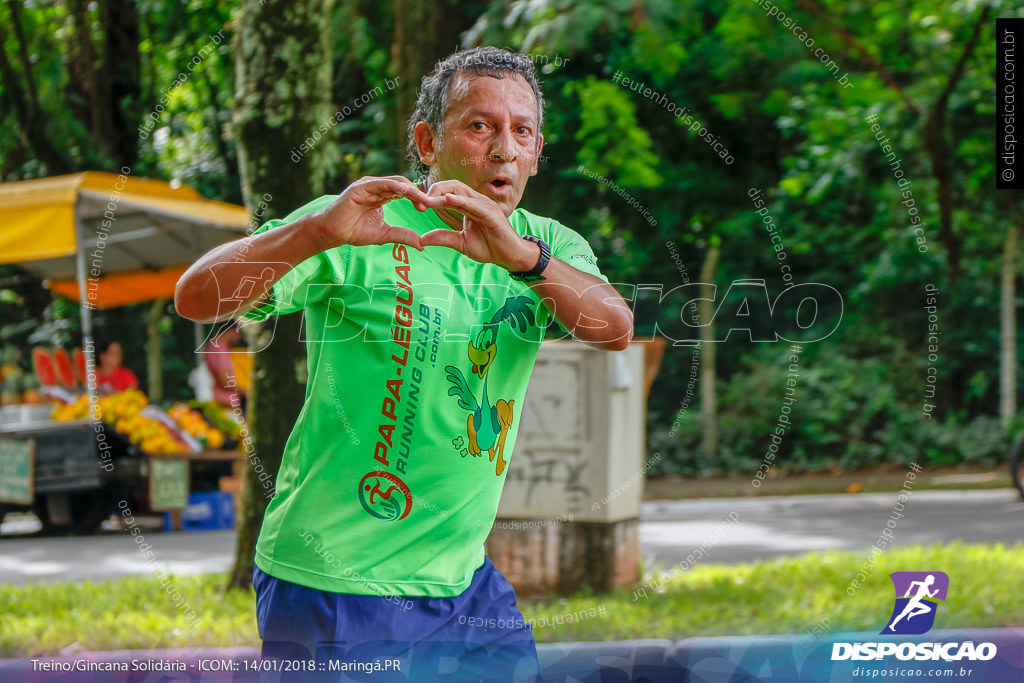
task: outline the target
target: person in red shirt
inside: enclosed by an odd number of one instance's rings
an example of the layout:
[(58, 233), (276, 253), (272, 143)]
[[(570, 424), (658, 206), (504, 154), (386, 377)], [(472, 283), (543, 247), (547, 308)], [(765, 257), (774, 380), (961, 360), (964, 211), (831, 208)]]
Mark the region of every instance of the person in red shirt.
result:
[(221, 333), (211, 340), (204, 349), (206, 363), (214, 379), (213, 395), (216, 402), (228, 407), (240, 407), (244, 412), (245, 406), (246, 392), (238, 388), (235, 376), (235, 369), (231, 357), (231, 349), (239, 345), (242, 338), (241, 332), (236, 324), (232, 323), (226, 326)]
[(139, 382), (137, 376), (129, 369), (122, 366), (122, 352), (121, 345), (117, 342), (109, 342), (97, 347), (99, 351), (99, 363), (96, 369), (97, 390), (102, 393), (114, 393), (139, 388)]

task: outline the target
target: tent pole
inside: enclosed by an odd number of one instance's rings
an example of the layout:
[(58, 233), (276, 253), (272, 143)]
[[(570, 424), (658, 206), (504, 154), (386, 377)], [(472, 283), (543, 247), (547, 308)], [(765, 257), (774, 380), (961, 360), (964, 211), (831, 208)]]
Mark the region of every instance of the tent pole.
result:
[[(86, 364), (86, 388), (90, 407), (99, 405), (96, 398), (97, 384), (95, 374), (95, 351), (93, 339), (92, 318), (92, 306), (89, 300), (86, 277), (86, 269), (84, 247), (86, 235), (84, 226), (80, 216), (80, 205), (76, 202), (74, 210), (76, 231), (76, 276), (78, 284), (84, 355)], [(96, 415), (91, 415), (94, 419), (98, 419)]]
[[(196, 322), (194, 325), (194, 340), (197, 368), (203, 363), (204, 359), (201, 353), (202, 348), (205, 338), (205, 331), (202, 323)], [(200, 254), (199, 241), (198, 226), (193, 224), (191, 232), (193, 251), (194, 255)]]

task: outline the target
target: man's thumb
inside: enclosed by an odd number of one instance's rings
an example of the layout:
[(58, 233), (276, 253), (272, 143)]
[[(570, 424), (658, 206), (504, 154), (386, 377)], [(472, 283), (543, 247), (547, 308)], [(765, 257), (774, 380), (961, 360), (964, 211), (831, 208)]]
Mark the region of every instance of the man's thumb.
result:
[(410, 228), (386, 224), (386, 229), (380, 244), (394, 243), (403, 244), (416, 248), (422, 252), (423, 248), (422, 237), (416, 232)]
[(424, 246), (442, 246), (454, 249), (458, 249), (459, 241), (456, 231), (448, 229), (434, 229), (419, 236), (420, 243)]

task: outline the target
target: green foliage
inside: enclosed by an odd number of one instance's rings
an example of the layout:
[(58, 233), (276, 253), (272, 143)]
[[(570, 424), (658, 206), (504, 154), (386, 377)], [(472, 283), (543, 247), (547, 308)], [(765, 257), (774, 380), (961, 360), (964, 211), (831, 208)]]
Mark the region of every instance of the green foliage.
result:
[[(648, 417), (649, 448), (664, 455), (650, 473), (699, 476), (755, 472), (766, 457), (778, 475), (829, 470), (856, 470), (874, 465), (919, 463), (940, 466), (967, 464), (994, 466), (1006, 463), (1015, 430), (1003, 432), (997, 417), (956, 415), (947, 420), (929, 419), (922, 412), (925, 393), (924, 373), (911, 370), (916, 362), (906, 351), (897, 351), (888, 359), (870, 357), (859, 359), (833, 353), (808, 351), (800, 356), (797, 384), (789, 396), (796, 399), (788, 416), (783, 413), (790, 370), (788, 356), (770, 347), (748, 355), (739, 373), (743, 382), (720, 382), (719, 451), (709, 456), (700, 452), (703, 425), (699, 417), (699, 395), (691, 400), (687, 411), (679, 415), (684, 395), (678, 398), (670, 414), (651, 412)], [(679, 354), (677, 376), (688, 377), (692, 358), (687, 354)], [(784, 428), (777, 454), (768, 451), (776, 426)], [(888, 340), (897, 348), (898, 340)]]
[[(994, 109), (995, 22), (983, 22), (977, 47), (950, 92), (945, 133), (952, 173), (952, 237), (940, 240), (938, 187), (923, 130), (927, 114), (946, 87), (979, 18), (979, 4), (921, 0), (870, 3), (817, 0), (820, 16), (797, 2), (788, 13), (840, 69), (835, 76), (791, 30), (748, 1), (481, 2), (459, 5), (477, 23), (462, 36), (462, 45), (506, 45), (549, 60), (537, 63), (547, 101), (544, 160), (524, 199), (524, 207), (568, 224), (590, 240), (611, 282), (660, 284), (666, 289), (696, 279), (710, 243), (722, 246), (716, 282), (723, 289), (735, 279), (763, 278), (774, 293), (783, 287), (778, 256), (749, 199), (750, 188), (762, 189), (796, 282), (828, 283), (844, 296), (844, 322), (837, 334), (809, 348), (794, 421), (775, 466), (784, 471), (861, 467), (926, 455), (931, 463), (998, 463), (1006, 438), (993, 419), (999, 408), (999, 272), (1004, 231), (1024, 216), (1013, 194), (994, 191), (991, 122)], [(135, 138), (133, 173), (191, 184), (213, 199), (241, 202), (235, 115), (248, 109), (235, 99), (238, 55), (238, 0), (212, 2), (153, 0), (137, 4), (139, 93), (98, 103), (122, 117), (121, 127)], [(87, 4), (81, 28), (67, 3), (0, 4), (5, 54), (21, 89), (14, 98), (9, 81), (0, 81), (0, 125), (16, 134), (0, 136), (0, 174), (6, 180), (118, 166), (111, 132), (98, 125), (85, 75), (111, 85), (133, 75), (129, 64), (104, 61), (105, 41), (116, 34), (99, 3)], [(717, 402), (722, 437), (718, 453), (699, 456), (699, 391), (678, 432), (670, 437), (689, 369), (672, 348), (649, 398), (648, 447), (672, 453), (663, 467), (681, 472), (750, 471), (760, 463), (779, 403), (781, 349), (753, 349), (734, 339), (716, 346)], [(398, 33), (393, 4), (338, 0), (331, 16), (331, 114), (395, 75)], [(405, 171), (401, 98), (418, 84), (402, 84), (349, 115), (323, 138), (315, 163), (332, 193), (363, 174), (384, 175)], [(0, 310), (4, 324), (34, 321), (31, 343), (75, 344), (79, 322), (73, 306), (3, 283)], [(923, 284), (941, 289), (937, 408), (931, 421), (921, 417), (927, 349)], [(184, 374), (193, 364), (190, 326), (174, 323), (165, 341), (168, 396), (187, 397)], [(121, 335), (129, 364), (143, 357), (144, 309), (97, 313), (97, 327)], [(927, 249), (921, 252), (903, 193), (879, 144), (883, 139), (895, 152), (923, 223)], [(33, 83), (38, 96), (42, 135), (30, 135), (15, 106)], [(621, 196), (576, 171), (580, 164), (624, 188), (657, 222), (653, 225)], [(711, 145), (673, 114), (684, 107), (735, 159), (727, 165)], [(657, 92), (652, 98), (612, 82), (616, 72)], [(993, 16), (1024, 16), (1019, 4), (993, 0)], [(134, 131), (153, 111), (158, 124), (147, 136)], [(58, 140), (60, 167), (38, 141)], [(288, 147), (300, 145), (306, 133), (280, 131)], [(161, 97), (186, 71), (188, 76), (156, 112)], [(11, 28), (17, 15), (27, 37), (23, 46)], [(267, 83), (271, 92), (290, 92), (295, 83)], [(959, 281), (950, 279), (953, 256), (963, 263)], [(672, 322), (673, 311), (660, 311), (660, 323)], [(226, 39), (207, 49), (219, 30)]]
[(565, 90), (566, 95), (577, 94), (580, 102), (581, 124), (574, 137), (579, 144), (578, 158), (589, 171), (613, 179), (622, 186), (643, 187), (658, 187), (663, 181), (654, 168), (658, 158), (652, 151), (652, 142), (646, 131), (637, 126), (634, 105), (629, 96), (629, 92), (614, 84), (589, 77), (585, 81), (567, 83)]

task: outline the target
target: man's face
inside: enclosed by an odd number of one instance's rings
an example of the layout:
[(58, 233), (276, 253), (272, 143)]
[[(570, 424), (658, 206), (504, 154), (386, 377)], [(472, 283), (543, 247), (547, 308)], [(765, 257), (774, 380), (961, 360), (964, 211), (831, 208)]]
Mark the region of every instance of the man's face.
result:
[(431, 163), (437, 180), (459, 180), (495, 201), (508, 217), (519, 204), (529, 177), (535, 174), (543, 140), (538, 130), (537, 100), (529, 83), (517, 74), (504, 74), (500, 79), (461, 71), (453, 77), (449, 91), (449, 105), (441, 138), (429, 136), (427, 162)]

